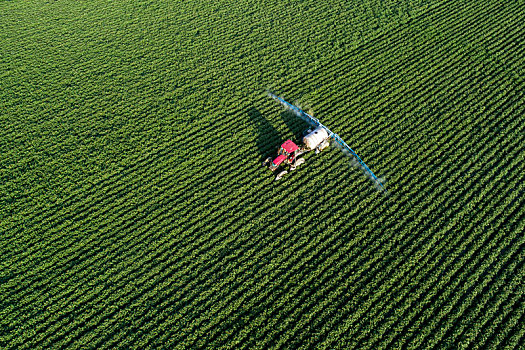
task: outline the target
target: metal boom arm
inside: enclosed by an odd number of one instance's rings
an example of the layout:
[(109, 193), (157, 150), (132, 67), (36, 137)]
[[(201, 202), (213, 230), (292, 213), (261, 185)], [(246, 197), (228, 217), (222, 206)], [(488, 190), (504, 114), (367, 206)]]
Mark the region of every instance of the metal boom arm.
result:
[(352, 148), (345, 143), (340, 136), (334, 133), (329, 129), (325, 126), (317, 119), (303, 111), (299, 108), (289, 103), (283, 99), (268, 91), (268, 95), (275, 100), (279, 102), (286, 108), (290, 110), (299, 117), (315, 128), (320, 126), (324, 128), (327, 132), (329, 136), (343, 151), (347, 151), (355, 157), (364, 169), (370, 176), (372, 181), (375, 183), (386, 193), (386, 190), (381, 182)]
[(381, 182), (375, 175), (368, 167), (352, 148), (351, 148), (341, 139), (339, 135), (332, 133), (330, 136), (333, 140), (339, 144), (342, 148), (348, 150), (359, 162), (363, 167), (366, 172), (371, 176), (372, 181), (378, 185), (381, 189), (383, 191), (387, 194), (386, 190)]
[(318, 119), (317, 119), (303, 111), (299, 108), (289, 103), (283, 99), (268, 91), (268, 95), (275, 100), (279, 102), (286, 108), (290, 110), (299, 117), (315, 128), (316, 127), (320, 126), (321, 124)]

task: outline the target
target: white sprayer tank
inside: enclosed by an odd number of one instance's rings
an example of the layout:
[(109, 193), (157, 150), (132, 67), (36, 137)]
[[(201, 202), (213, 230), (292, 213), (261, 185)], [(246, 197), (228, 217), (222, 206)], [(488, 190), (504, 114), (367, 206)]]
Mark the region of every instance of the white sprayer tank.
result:
[(328, 134), (325, 128), (319, 126), (310, 133), (303, 138), (303, 142), (306, 147), (311, 150), (315, 148), (328, 138)]

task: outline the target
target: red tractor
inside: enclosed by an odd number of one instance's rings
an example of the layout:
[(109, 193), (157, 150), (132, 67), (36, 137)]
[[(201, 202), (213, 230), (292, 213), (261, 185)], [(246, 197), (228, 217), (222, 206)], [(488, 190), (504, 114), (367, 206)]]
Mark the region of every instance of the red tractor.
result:
[[(279, 149), (277, 157), (272, 161), (272, 157), (268, 157), (263, 163), (263, 166), (268, 166), (270, 170), (274, 171), (278, 168), (283, 165), (290, 165), (290, 171), (295, 170), (297, 166), (301, 165), (305, 162), (305, 158), (296, 158), (299, 156), (308, 151), (298, 146), (291, 140), (288, 140), (283, 143)], [(283, 176), (289, 172), (286, 170), (282, 170), (277, 176), (274, 180), (279, 180)]]

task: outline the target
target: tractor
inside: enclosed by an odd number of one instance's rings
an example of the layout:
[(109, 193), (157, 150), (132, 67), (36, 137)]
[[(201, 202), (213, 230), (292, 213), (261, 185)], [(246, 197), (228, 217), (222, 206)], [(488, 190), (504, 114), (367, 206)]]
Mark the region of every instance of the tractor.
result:
[[(290, 171), (292, 171), (305, 162), (305, 158), (298, 158), (301, 154), (314, 150), (316, 154), (328, 147), (331, 143), (335, 147), (341, 149), (346, 156), (352, 157), (363, 171), (376, 186), (386, 194), (388, 194), (381, 182), (362, 160), (353, 149), (344, 142), (344, 140), (325, 126), (317, 119), (303, 111), (299, 108), (289, 103), (282, 98), (268, 91), (268, 96), (277, 101), (312, 127), (303, 133), (302, 144), (299, 146), (291, 140), (286, 140), (279, 148), (277, 157), (272, 161), (271, 157), (267, 158), (263, 163), (264, 166), (268, 166), (270, 170), (274, 171), (281, 166), (290, 165)], [(276, 176), (275, 181), (280, 179), (289, 171), (283, 170)]]
[[(291, 140), (286, 140), (280, 147), (276, 158), (272, 160), (270, 156), (263, 162), (263, 166), (268, 166), (271, 171), (274, 171), (282, 166), (288, 165), (290, 166), (289, 170), (294, 171), (297, 167), (305, 162), (305, 158), (298, 158), (299, 156), (314, 149), (316, 154), (329, 146), (328, 135), (327, 131), (322, 127), (317, 127), (315, 130), (309, 129), (302, 134), (306, 135), (302, 138), (303, 143), (300, 147)], [(287, 169), (279, 172), (275, 179), (278, 180), (288, 173)]]

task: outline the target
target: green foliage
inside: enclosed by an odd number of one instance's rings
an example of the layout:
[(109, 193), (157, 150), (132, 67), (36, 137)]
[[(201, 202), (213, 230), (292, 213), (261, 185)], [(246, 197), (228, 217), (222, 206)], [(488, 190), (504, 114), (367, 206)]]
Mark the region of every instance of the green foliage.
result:
[[(524, 1), (479, 0), (331, 1), (105, 1), (0, 1), (0, 296), (0, 348), (90, 347), (95, 348), (342, 348), (513, 348), (523, 344), (524, 206), (524, 48)], [(263, 95), (266, 87), (312, 108), (319, 119), (349, 143), (379, 177), (386, 176), (387, 199), (337, 150), (307, 156), (306, 164), (277, 183), (259, 161), (275, 153), (280, 142), (299, 134), (307, 126)]]

